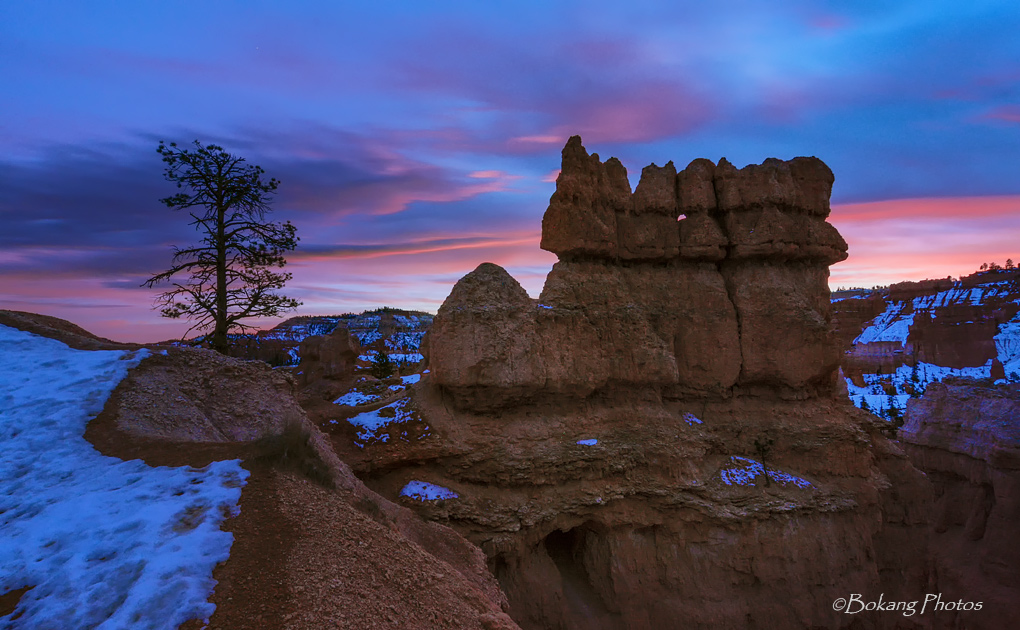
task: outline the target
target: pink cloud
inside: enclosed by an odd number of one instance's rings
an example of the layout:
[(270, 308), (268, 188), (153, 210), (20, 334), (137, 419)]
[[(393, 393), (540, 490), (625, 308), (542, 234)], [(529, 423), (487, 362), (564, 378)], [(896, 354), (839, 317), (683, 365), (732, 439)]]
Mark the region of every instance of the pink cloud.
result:
[(981, 116), (982, 119), (1000, 121), (1010, 123), (1020, 123), (1020, 106), (1010, 105), (1012, 106), (1001, 106), (995, 108)]
[(564, 138), (560, 135), (532, 135), (530, 136), (523, 136), (510, 138), (508, 142), (511, 144), (543, 144), (541, 145), (558, 144), (564, 142)]
[(833, 205), (831, 221), (842, 223), (881, 220), (892, 218), (969, 218), (1003, 217), (1020, 214), (1020, 195), (997, 196), (905, 199)]
[(560, 173), (560, 169), (554, 169), (540, 179), (543, 182), (547, 182), (551, 183), (556, 181)]
[(1020, 231), (1020, 196), (893, 200), (858, 204), (835, 205), (830, 219), (851, 246), (849, 259), (831, 268), (830, 286), (865, 286), (884, 285), (899, 281), (932, 278), (957, 277), (971, 273), (983, 262), (998, 261), (1001, 265), (1007, 258), (1020, 259), (1020, 248), (1015, 237)]
[(834, 14), (819, 14), (814, 16), (809, 20), (809, 24), (814, 28), (823, 31), (828, 32), (840, 30), (846, 28), (849, 23), (845, 17)]
[(291, 255), (292, 260), (323, 262), (342, 259), (363, 258), (375, 258), (385, 256), (400, 256), (468, 249), (477, 249), (534, 244), (540, 240), (540, 235), (536, 230), (516, 233), (505, 233), (498, 236), (484, 235), (476, 236), (461, 234), (454, 234), (407, 242), (360, 243), (355, 246), (322, 246), (300, 250)]

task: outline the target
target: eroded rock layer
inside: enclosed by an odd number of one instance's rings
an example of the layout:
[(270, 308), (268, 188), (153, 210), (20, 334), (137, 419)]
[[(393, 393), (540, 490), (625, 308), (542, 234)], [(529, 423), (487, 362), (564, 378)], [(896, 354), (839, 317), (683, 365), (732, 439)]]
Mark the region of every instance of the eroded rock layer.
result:
[[(426, 343), (430, 370), (384, 423), (379, 409), (350, 422), (378, 428), (338, 450), (370, 487), (454, 528), (482, 547), (510, 602), (512, 617), (524, 628), (673, 628), (926, 627), (929, 620), (882, 613), (851, 615), (832, 609), (838, 597), (918, 599), (929, 589), (926, 534), (931, 485), (881, 433), (872, 416), (854, 408), (834, 386), (839, 355), (829, 315), (828, 265), (846, 257), (846, 244), (825, 220), (833, 176), (816, 158), (772, 160), (738, 170), (725, 161), (696, 160), (678, 174), (672, 164), (646, 167), (633, 194), (621, 163), (589, 155), (575, 136), (563, 149), (563, 167), (543, 222), (542, 246), (560, 257), (536, 301), (501, 267), (485, 263), (458, 282), (435, 318)], [(423, 481), (439, 489), (423, 498), (407, 491)]]
[(795, 397), (829, 390), (839, 358), (830, 323), (828, 265), (846, 258), (847, 245), (826, 219), (833, 175), (817, 158), (773, 159), (738, 170), (723, 159), (717, 165), (699, 158), (678, 174), (672, 164), (647, 166), (633, 195), (623, 166), (614, 158), (602, 164), (597, 154), (589, 156), (576, 135), (564, 147), (561, 173), (543, 221), (542, 247), (560, 256), (537, 303), (502, 268), (486, 263), (460, 281), (444, 304), (429, 336), (435, 384), (447, 390), (464, 409), (503, 405), (538, 395), (556, 393), (583, 397), (608, 386), (651, 385), (670, 398), (692, 394), (729, 395), (735, 390), (765, 386)]

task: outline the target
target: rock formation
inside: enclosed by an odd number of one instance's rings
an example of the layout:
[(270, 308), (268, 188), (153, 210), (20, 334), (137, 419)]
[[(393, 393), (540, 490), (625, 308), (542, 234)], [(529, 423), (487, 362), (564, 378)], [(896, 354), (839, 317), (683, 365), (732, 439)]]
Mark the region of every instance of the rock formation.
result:
[(930, 387), (924, 397), (909, 404), (904, 425), (899, 436), (911, 458), (933, 483), (936, 497), (932, 542), (939, 585), (944, 593), (976, 593), (983, 602), (982, 611), (960, 611), (943, 620), (944, 626), (989, 629), (1010, 627), (1014, 624), (1016, 602), (1020, 601), (1020, 548), (1015, 544), (1020, 536), (1020, 385), (989, 385), (963, 379), (949, 379)]
[(840, 356), (832, 338), (827, 283), (828, 265), (846, 258), (846, 243), (825, 220), (833, 177), (827, 166), (813, 157), (785, 162), (773, 159), (738, 170), (729, 163), (697, 160), (677, 175), (673, 164), (646, 167), (633, 195), (623, 166), (613, 158), (602, 164), (597, 155), (588, 156), (576, 135), (566, 145), (557, 187), (543, 221), (542, 247), (559, 256), (536, 305), (514, 279), (494, 265), (483, 265), (460, 281), (444, 304), (429, 336), (433, 382), (451, 393), (462, 407), (498, 406), (530, 396), (556, 393), (582, 397), (608, 387), (650, 385), (669, 398), (695, 393), (722, 395), (761, 387), (778, 388), (791, 398), (828, 390)]
[[(825, 220), (833, 175), (818, 159), (772, 160), (738, 170), (729, 163), (696, 160), (677, 174), (672, 164), (646, 167), (633, 194), (620, 161), (589, 156), (576, 136), (564, 148), (561, 174), (543, 221), (542, 247), (559, 256), (537, 301), (499, 266), (485, 263), (459, 281), (439, 311), (426, 341), (430, 370), (408, 398), (350, 423), (374, 428), (351, 444), (338, 432), (333, 444), (370, 487), (452, 527), (482, 547), (511, 604), (511, 616), (524, 628), (665, 628), (924, 627), (929, 621), (879, 614), (847, 615), (833, 610), (833, 601), (850, 593), (916, 600), (929, 586), (925, 527), (931, 488), (868, 415), (855, 409), (835, 385), (840, 354), (831, 327), (827, 266), (846, 257), (846, 244)], [(410, 482), (440, 485), (444, 492), (422, 502), (406, 496)]]
[(338, 327), (327, 335), (310, 336), (301, 341), (299, 348), (299, 355), (301, 359), (301, 367), (298, 376), (299, 382), (305, 386), (324, 380), (341, 382), (349, 380), (353, 377), (361, 349), (357, 339), (346, 328)]

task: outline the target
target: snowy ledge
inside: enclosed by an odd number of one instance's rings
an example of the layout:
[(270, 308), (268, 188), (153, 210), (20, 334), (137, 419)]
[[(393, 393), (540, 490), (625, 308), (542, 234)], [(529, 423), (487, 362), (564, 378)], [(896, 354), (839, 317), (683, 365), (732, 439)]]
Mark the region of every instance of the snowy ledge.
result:
[[(737, 464), (743, 464), (743, 466), (720, 470), (720, 476), (725, 485), (735, 485), (754, 486), (758, 477), (764, 476), (765, 472), (763, 465), (759, 462), (752, 459), (736, 456), (732, 456), (731, 462)], [(811, 483), (804, 479), (796, 477), (770, 467), (768, 471), (768, 476), (770, 480), (782, 486), (792, 484), (799, 488), (813, 487)]]
[(0, 593), (31, 585), (12, 614), (0, 619), (2, 628), (147, 628), (173, 630), (189, 619), (209, 619), (216, 607), (207, 601), (214, 586), (213, 567), (228, 558), (233, 535), (219, 530), (222, 520), (238, 513), (237, 505), (247, 474), (238, 460), (215, 462), (198, 470), (190, 467), (150, 467), (140, 460), (127, 461), (101, 455), (82, 437), (88, 421), (100, 412), (113, 389), (149, 352), (77, 351), (59, 342), (0, 325), (0, 409), (0, 544)]

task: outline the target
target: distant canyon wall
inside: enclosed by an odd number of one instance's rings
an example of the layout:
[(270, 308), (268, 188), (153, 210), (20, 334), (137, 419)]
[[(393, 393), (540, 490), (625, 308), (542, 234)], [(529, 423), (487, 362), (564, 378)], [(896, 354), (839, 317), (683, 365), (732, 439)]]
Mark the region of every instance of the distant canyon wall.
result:
[(977, 600), (985, 602), (981, 611), (964, 611), (942, 618), (942, 626), (993, 630), (1015, 626), (1016, 603), (1020, 601), (1020, 548), (1016, 543), (1020, 535), (1020, 384), (995, 385), (951, 378), (944, 382), (932, 384), (922, 399), (912, 400), (907, 407), (905, 424), (898, 434), (914, 464), (926, 473), (934, 486), (936, 500), (933, 521), (932, 546), (939, 587), (946, 593), (974, 593)]

